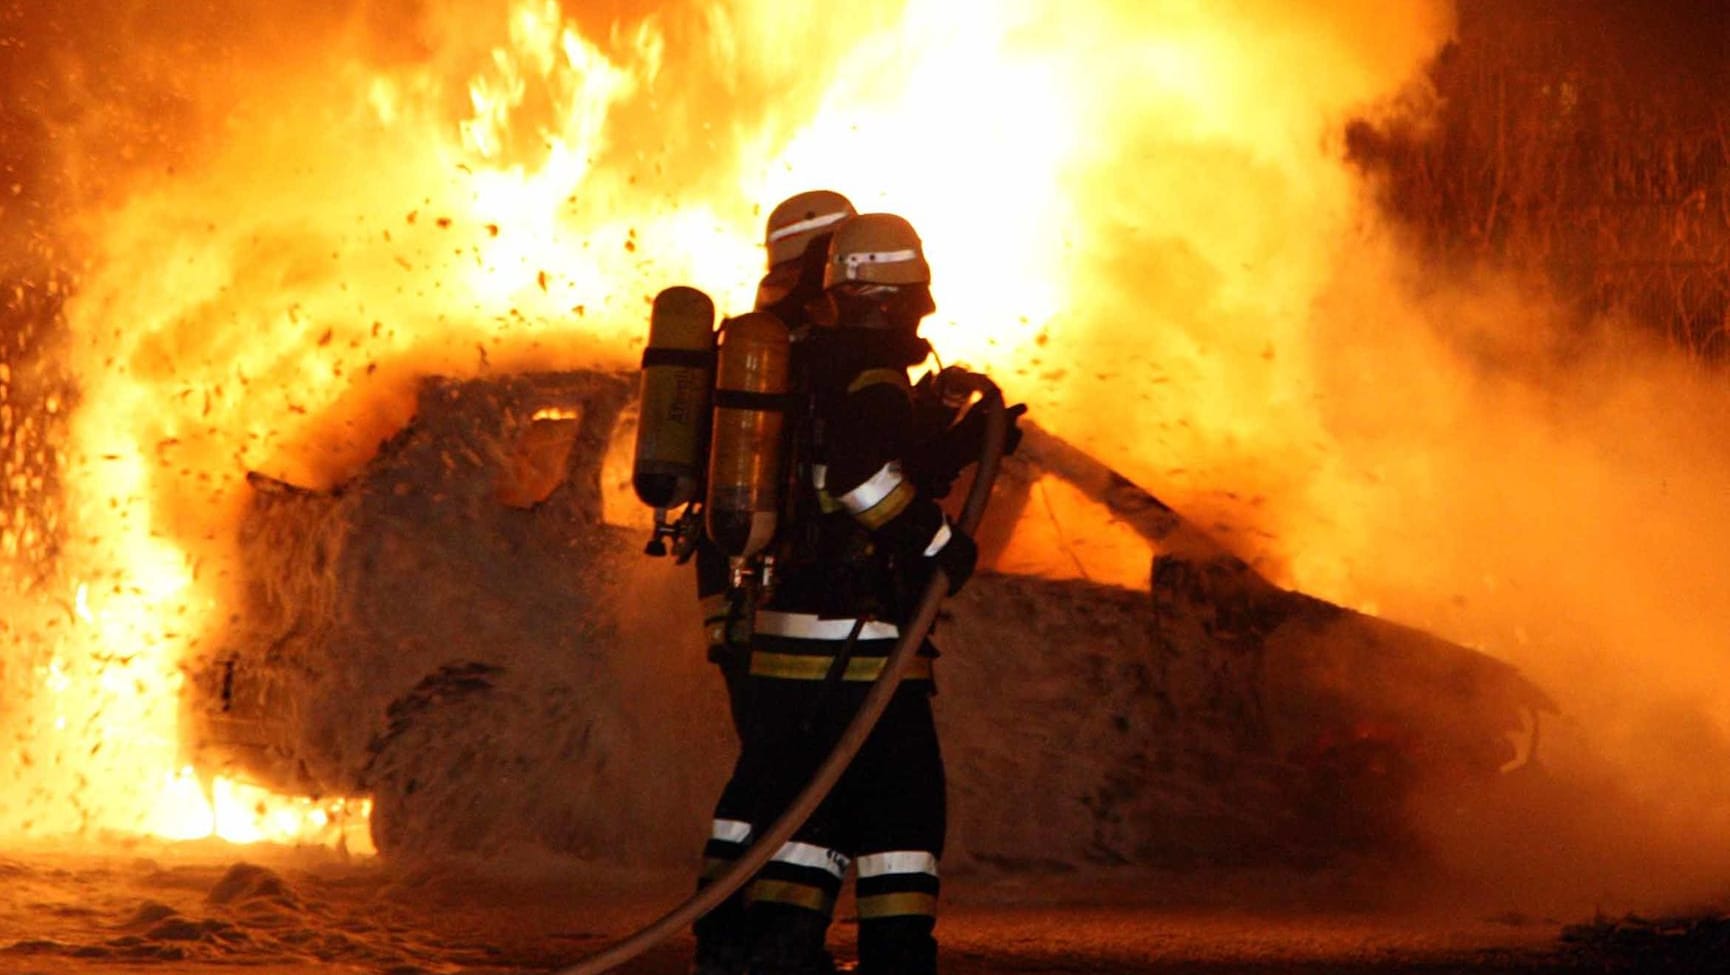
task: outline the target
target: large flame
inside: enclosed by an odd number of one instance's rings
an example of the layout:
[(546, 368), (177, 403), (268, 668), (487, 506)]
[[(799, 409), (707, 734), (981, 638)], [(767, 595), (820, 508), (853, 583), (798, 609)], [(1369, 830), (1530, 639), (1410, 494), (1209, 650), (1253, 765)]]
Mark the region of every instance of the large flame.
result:
[[(1597, 528), (1598, 499), (1626, 508), (1656, 503), (1622, 461), (1672, 469), (1673, 497), (1695, 505), (1723, 485), (1725, 465), (1675, 466), (1700, 440), (1677, 423), (1621, 460), (1600, 457), (1593, 438), (1634, 428), (1655, 409), (1607, 356), (1595, 387), (1629, 408), (1621, 413), (1542, 370), (1543, 342), (1512, 343), (1502, 321), (1542, 335), (1539, 304), (1501, 283), (1428, 281), (1377, 216), (1369, 189), (1344, 160), (1341, 133), (1353, 115), (1423, 105), (1422, 69), (1452, 29), (1448, 3), (943, 2), (795, 8), (766, 1), (686, 4), (603, 23), (551, 0), (517, 0), (413, 17), (403, 4), (357, 4), (355, 16), (310, 26), (295, 54), (217, 65), (157, 140), (185, 148), (121, 165), (85, 137), (65, 166), (85, 192), (74, 238), (87, 268), (68, 307), (68, 363), (79, 388), (63, 470), (67, 533), (50, 595), (21, 606), (15, 626), (35, 636), (38, 687), (14, 762), (32, 798), (0, 810), (0, 826), (34, 832), (79, 826), (185, 835), (209, 829), (208, 805), (162, 818), (187, 791), (174, 721), (177, 663), (221, 618), (239, 574), (231, 544), (249, 468), (315, 486), (339, 480), (406, 416), (405, 376), (631, 362), (649, 295), (674, 282), (703, 287), (733, 312), (750, 302), (765, 209), (795, 191), (824, 186), (909, 217), (925, 238), (940, 308), (925, 330), (944, 356), (990, 370), (1041, 420), (1208, 524), (1281, 581), (1479, 643), (1564, 683), (1580, 657), (1556, 645), (1637, 661), (1654, 636), (1709, 644), (1730, 612), (1721, 596), (1693, 592), (1694, 622), (1651, 631), (1678, 572), (1653, 559), (1639, 599), (1606, 609), (1603, 564), (1557, 566), (1566, 539), (1611, 543), (1629, 559), (1633, 540)], [(1638, 542), (1695, 559), (1730, 530), (1689, 533), (1670, 521)], [(1664, 676), (1665, 688), (1723, 682), (1726, 667), (1691, 654), (1687, 678)], [(1730, 729), (1730, 699), (1700, 691), (1713, 741)], [(1480, 366), (1497, 355), (1524, 356), (1532, 374), (1501, 375)], [(1722, 411), (1722, 396), (1680, 379), (1689, 403)], [(242, 37), (242, 53), (277, 49)]]
[[(1446, 17), (1428, 7), (1391, 18), (1367, 2), (1313, 21), (1271, 2), (1220, 16), (1190, 4), (922, 3), (846, 15), (745, 3), (683, 8), (609, 24), (581, 24), (554, 0), (519, 0), (389, 28), (416, 31), (423, 57), (380, 64), (376, 34), (333, 29), (330, 60), (255, 68), (195, 102), (188, 151), (166, 175), (141, 166), (79, 228), (89, 266), (69, 311), (71, 367), (82, 393), (65, 456), (69, 535), (62, 584), (77, 591), (77, 623), (58, 630), (29, 747), (56, 757), (30, 761), (39, 810), (68, 797), (89, 812), (86, 826), (196, 834), (212, 814), (157, 798), (184, 794), (174, 719), (178, 661), (219, 618), (238, 573), (230, 543), (248, 469), (324, 486), (351, 470), (404, 415), (403, 375), (630, 360), (647, 296), (673, 281), (698, 285), (739, 311), (751, 298), (764, 205), (817, 184), (843, 189), (862, 207), (906, 213), (924, 235), (941, 309), (926, 331), (946, 357), (989, 369), (1051, 425), (1157, 485), (1226, 483), (1268, 442), (1299, 456), (1324, 435), (1303, 387), (1307, 303), (1325, 283), (1359, 208), (1357, 189), (1328, 135), (1349, 113), (1401, 90), (1446, 33)], [(17, 826), (50, 830), (67, 824), (33, 811)], [(1123, 288), (1127, 268), (1156, 286)]]

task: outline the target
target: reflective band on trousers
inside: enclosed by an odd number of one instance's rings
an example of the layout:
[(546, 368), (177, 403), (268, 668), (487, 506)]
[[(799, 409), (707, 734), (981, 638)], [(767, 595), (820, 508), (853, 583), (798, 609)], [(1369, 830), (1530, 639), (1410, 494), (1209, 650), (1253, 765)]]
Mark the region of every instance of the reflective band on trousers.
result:
[(766, 243), (772, 243), (796, 234), (825, 227), (840, 221), (849, 215), (843, 211), (837, 211), (789, 224), (769, 232), (766, 238)]
[[(752, 676), (785, 679), (819, 681), (827, 679), (835, 658), (824, 655), (789, 654), (755, 651), (751, 656), (749, 672)], [(873, 682), (881, 675), (887, 657), (854, 657), (847, 662), (842, 679), (851, 682)], [(915, 657), (908, 666), (904, 678), (910, 680), (930, 679), (932, 672), (931, 658)]]
[(858, 877), (869, 878), (892, 874), (919, 874), (938, 875), (938, 860), (931, 852), (915, 851), (893, 851), (860, 855), (856, 862)]
[(768, 902), (789, 904), (826, 914), (833, 910), (834, 898), (827, 892), (813, 886), (786, 881), (761, 878), (752, 883), (745, 896), (749, 902)]
[(772, 859), (777, 862), (823, 870), (838, 878), (843, 877), (849, 859), (837, 851), (804, 842), (789, 841), (778, 850)]
[(732, 843), (743, 843), (750, 838), (752, 828), (750, 823), (742, 821), (726, 819), (714, 819), (712, 823), (711, 838)]
[(898, 461), (890, 461), (863, 483), (838, 498), (850, 513), (857, 515), (870, 509), (882, 501), (905, 481)]
[[(754, 632), (760, 634), (809, 640), (842, 641), (849, 639), (858, 620), (851, 618), (826, 619), (813, 614), (763, 610), (756, 614)], [(859, 630), (857, 640), (875, 640), (896, 639), (900, 634), (898, 627), (891, 623), (867, 620)]]
[(901, 916), (915, 916), (932, 917), (936, 916), (937, 898), (932, 894), (920, 892), (900, 892), (857, 898), (858, 916), (863, 920)]

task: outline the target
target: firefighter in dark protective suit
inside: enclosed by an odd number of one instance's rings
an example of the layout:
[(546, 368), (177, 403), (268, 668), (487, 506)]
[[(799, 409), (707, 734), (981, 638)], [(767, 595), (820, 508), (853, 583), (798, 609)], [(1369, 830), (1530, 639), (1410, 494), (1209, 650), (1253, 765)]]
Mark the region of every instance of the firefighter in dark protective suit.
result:
[[(829, 243), (836, 227), (857, 212), (845, 195), (829, 190), (814, 190), (793, 195), (774, 207), (765, 223), (764, 242), (768, 268), (758, 288), (754, 310), (772, 312), (797, 337), (803, 337), (811, 327), (811, 311), (824, 299), (823, 276)], [(747, 661), (744, 634), (729, 635), (729, 626), (738, 627), (742, 621), (735, 618), (729, 621), (729, 572), (725, 555), (705, 538), (699, 539), (696, 550), (697, 585), (710, 661), (718, 665), (725, 681), (735, 730), (742, 734), (740, 709)]]
[[(916, 328), (931, 310), (930, 275), (918, 237), (904, 219), (888, 214), (864, 214), (838, 223), (826, 252), (818, 324), (794, 334), (789, 420), (792, 448), (782, 520), (772, 545), (776, 580), (752, 607), (734, 590), (727, 632), (744, 665), (739, 697), (740, 756), (719, 802), (705, 855), (704, 880), (721, 875), (792, 801), (830, 751), (880, 673), (935, 566), (945, 570), (952, 594), (972, 574), (977, 548), (943, 513), (935, 496), (978, 451), (918, 428), (922, 415), (906, 373), (930, 352)], [(804, 975), (834, 971), (824, 938), (848, 867), (856, 873), (860, 970), (865, 975), (920, 975), (936, 971), (935, 917), (945, 825), (945, 777), (931, 709), (933, 648), (927, 641), (875, 729), (825, 802), (738, 896), (697, 922), (696, 972), (703, 974)]]
[[(824, 267), (831, 238), (837, 226), (857, 213), (846, 196), (831, 190), (809, 190), (786, 198), (771, 211), (763, 227), (767, 270), (758, 287), (754, 310), (774, 313), (795, 337), (803, 341), (813, 326), (812, 313), (824, 303)], [(696, 544), (696, 579), (709, 660), (718, 666), (726, 686), (729, 708), (737, 738), (744, 742), (750, 665), (749, 623), (730, 590), (730, 572), (726, 555), (705, 536)], [(699, 922), (698, 973), (745, 972), (747, 891), (736, 892)], [(734, 856), (745, 848), (739, 824), (750, 817), (749, 796), (742, 787), (726, 789), (716, 806), (711, 846)], [(734, 859), (728, 855), (700, 877), (699, 888)]]

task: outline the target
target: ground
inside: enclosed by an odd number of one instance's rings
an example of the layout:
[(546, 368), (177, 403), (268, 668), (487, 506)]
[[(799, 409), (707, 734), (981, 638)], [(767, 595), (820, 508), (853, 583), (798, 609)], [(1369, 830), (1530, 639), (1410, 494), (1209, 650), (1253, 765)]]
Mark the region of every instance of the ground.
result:
[[(0, 856), (0, 973), (209, 975), (239, 971), (267, 975), (551, 972), (571, 964), (671, 907), (688, 889), (689, 877), (674, 873), (611, 873), (573, 861), (416, 865), (349, 859), (325, 852), (189, 844), (95, 854), (29, 850)], [(1636, 957), (1617, 957), (1558, 918), (1525, 913), (1492, 897), (1450, 904), (1433, 890), (1417, 896), (1388, 863), (1311, 871), (1119, 873), (1058, 877), (977, 873), (948, 879), (941, 927), (944, 971), (952, 975), (989, 973), (1602, 971), (1651, 969)], [(682, 937), (621, 970), (652, 975), (684, 972), (690, 941)], [(843, 919), (833, 937), (840, 958), (851, 957), (853, 928)]]

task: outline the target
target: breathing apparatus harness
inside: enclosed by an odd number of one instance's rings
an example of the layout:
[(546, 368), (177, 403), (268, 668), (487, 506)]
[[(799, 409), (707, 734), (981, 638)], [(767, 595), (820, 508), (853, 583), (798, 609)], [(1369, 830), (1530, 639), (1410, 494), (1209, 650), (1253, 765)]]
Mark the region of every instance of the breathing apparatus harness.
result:
[[(747, 883), (800, 828), (830, 792), (875, 727), (924, 642), (948, 590), (949, 581), (943, 567), (934, 565), (911, 617), (855, 715), (805, 787), (780, 816), (727, 871), (655, 921), (617, 943), (554, 975), (599, 975), (629, 961), (691, 925)], [(971, 398), (970, 410), (980, 410), (985, 422), (977, 469), (957, 524), (963, 532), (974, 534), (988, 505), (1010, 427), (1001, 391), (986, 376), (949, 368), (944, 380)], [(651, 414), (652, 404), (663, 403), (671, 377), (657, 376), (657, 392), (651, 395), (650, 354), (656, 347), (655, 320), (662, 312), (662, 295), (687, 289), (669, 289), (656, 298), (640, 396), (638, 478), (645, 458), (661, 462), (668, 452), (654, 449), (666, 440), (653, 428), (667, 413)], [(724, 409), (775, 413), (772, 402), (720, 396), (729, 378), (738, 381), (740, 366), (729, 377), (726, 329), (753, 316), (747, 315), (723, 325), (714, 404), (714, 431), (748, 429), (747, 418), (722, 416)], [(669, 522), (658, 508), (654, 541), (674, 537), (674, 550), (688, 554), (697, 542), (681, 526), (694, 526), (694, 492), (684, 501), (686, 513)], [(773, 566), (759, 557), (767, 545), (767, 539), (748, 555), (733, 554), (736, 581), (741, 587), (773, 585)], [(768, 364), (755, 371), (769, 379), (745, 384), (760, 394), (787, 398), (785, 359), (780, 360), (779, 388), (770, 393), (776, 369), (773, 349), (756, 356)], [(719, 496), (727, 511), (735, 516), (745, 510), (737, 483)], [(711, 533), (716, 527), (716, 462), (711, 456), (708, 498)], [(777, 453), (765, 469), (775, 472), (770, 481), (779, 486), (781, 457)], [(741, 520), (735, 517), (720, 526), (735, 529), (729, 540), (737, 540)], [(685, 471), (696, 470), (694, 454), (679, 457)], [(736, 463), (722, 466), (722, 475), (752, 466)], [(686, 295), (668, 304), (697, 307)], [(750, 358), (743, 342), (734, 348), (740, 359)], [(779, 446), (779, 422), (772, 424)]]

